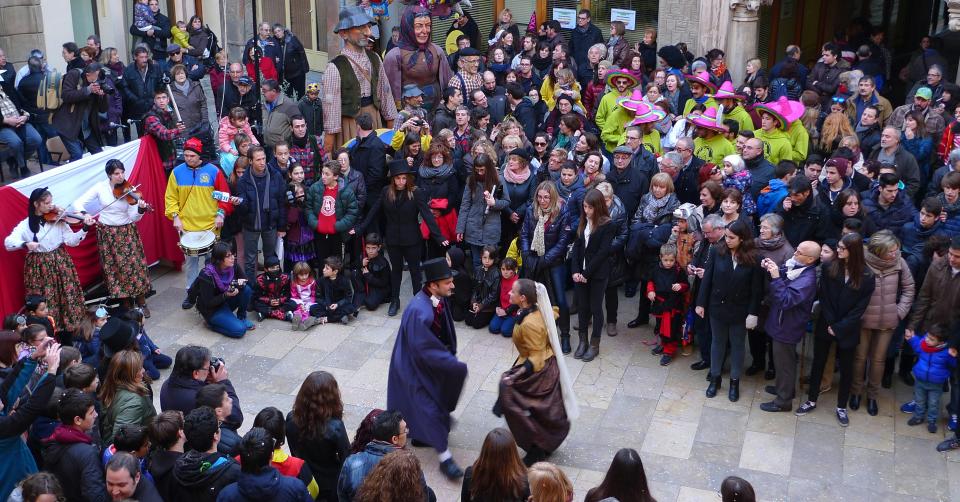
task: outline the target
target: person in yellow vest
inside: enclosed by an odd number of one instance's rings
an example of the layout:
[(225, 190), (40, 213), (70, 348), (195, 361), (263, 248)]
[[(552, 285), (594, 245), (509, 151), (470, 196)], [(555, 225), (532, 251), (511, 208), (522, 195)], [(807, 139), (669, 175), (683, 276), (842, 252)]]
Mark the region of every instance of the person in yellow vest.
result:
[(743, 108), (742, 103), (746, 97), (735, 92), (732, 83), (725, 80), (713, 97), (714, 100), (723, 107), (726, 120), (734, 120), (738, 122), (739, 126), (739, 131), (753, 131), (754, 127), (752, 119), (747, 111)]
[[(646, 113), (641, 113), (638, 111), (630, 125), (640, 127), (643, 134), (642, 140), (643, 146), (659, 158), (663, 153), (661, 143), (661, 137), (659, 132), (655, 127), (657, 123), (665, 118), (666, 113), (658, 108), (654, 107), (650, 107)], [(627, 141), (624, 134), (624, 142)]]
[(793, 160), (793, 146), (785, 131), (789, 124), (788, 118), (784, 116), (785, 111), (794, 115), (793, 108), (784, 96), (778, 101), (770, 103), (757, 104), (755, 108), (761, 118), (761, 129), (755, 131), (755, 137), (764, 142), (764, 154), (766, 159), (775, 166), (782, 160)]
[[(615, 132), (617, 123), (623, 124), (623, 116), (617, 111), (620, 107), (618, 103), (619, 99), (630, 96), (632, 91), (640, 83), (634, 75), (619, 70), (608, 71), (605, 78), (607, 85), (610, 89), (600, 100), (595, 117), (595, 122), (601, 133), (601, 140), (609, 122), (611, 135)], [(623, 125), (620, 125), (620, 133), (616, 135), (616, 140), (608, 151), (612, 151), (623, 132)]]
[(718, 103), (710, 96), (718, 90), (715, 85), (711, 82), (709, 75), (704, 71), (694, 75), (684, 75), (687, 81), (692, 95), (686, 102), (683, 109), (683, 115), (685, 116), (689, 114), (695, 104), (703, 104), (706, 108), (716, 107)]
[(735, 146), (724, 136), (728, 129), (723, 123), (722, 111), (716, 107), (710, 107), (701, 115), (690, 119), (696, 127), (697, 136), (694, 142), (694, 155), (706, 162), (711, 162), (718, 166), (722, 165), (723, 158), (736, 153)]

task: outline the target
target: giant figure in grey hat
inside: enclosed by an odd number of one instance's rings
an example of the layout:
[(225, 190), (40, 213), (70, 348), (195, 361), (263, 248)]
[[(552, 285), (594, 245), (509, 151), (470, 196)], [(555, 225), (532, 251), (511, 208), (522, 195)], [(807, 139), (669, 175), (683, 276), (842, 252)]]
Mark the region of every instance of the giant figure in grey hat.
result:
[(366, 49), (371, 33), (370, 25), (374, 21), (359, 7), (352, 6), (341, 10), (339, 17), (339, 22), (334, 31), (339, 34), (344, 43), (341, 53), (328, 63), (323, 77), (323, 120), (326, 150), (331, 152), (356, 136), (358, 129), (355, 119), (361, 112), (369, 113), (373, 119), (373, 128), (392, 127), (398, 109), (380, 57), (374, 52)]

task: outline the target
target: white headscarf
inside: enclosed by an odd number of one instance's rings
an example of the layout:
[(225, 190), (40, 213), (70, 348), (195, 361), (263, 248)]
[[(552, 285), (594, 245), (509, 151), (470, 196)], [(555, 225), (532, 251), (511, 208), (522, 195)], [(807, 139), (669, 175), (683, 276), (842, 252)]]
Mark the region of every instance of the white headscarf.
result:
[(579, 417), (579, 409), (574, 392), (573, 385), (561, 349), (557, 327), (553, 314), (553, 310), (546, 287), (541, 282), (536, 282), (538, 309), (543, 318), (558, 367), (560, 376), (560, 383), (564, 405), (568, 421), (572, 422)]

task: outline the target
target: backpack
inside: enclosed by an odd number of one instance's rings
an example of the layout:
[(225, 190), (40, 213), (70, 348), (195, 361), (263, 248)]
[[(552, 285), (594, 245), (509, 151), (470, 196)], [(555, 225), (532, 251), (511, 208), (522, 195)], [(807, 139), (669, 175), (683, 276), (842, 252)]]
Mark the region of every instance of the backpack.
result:
[(61, 95), (62, 91), (62, 79), (63, 75), (55, 69), (51, 69), (46, 72), (38, 89), (36, 100), (36, 105), (38, 109), (53, 112), (60, 108), (62, 101)]

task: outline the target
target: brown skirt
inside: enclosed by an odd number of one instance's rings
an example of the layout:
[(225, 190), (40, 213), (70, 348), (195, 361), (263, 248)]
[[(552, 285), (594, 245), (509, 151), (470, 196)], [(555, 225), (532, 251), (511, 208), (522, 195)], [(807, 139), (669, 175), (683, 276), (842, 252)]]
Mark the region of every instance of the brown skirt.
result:
[[(341, 120), (341, 131), (335, 135), (335, 144), (332, 148), (325, 145), (327, 152), (332, 154), (335, 150), (347, 142), (356, 138), (359, 129), (354, 118), (343, 116)], [(383, 127), (380, 113), (378, 109), (372, 105), (362, 106), (359, 113), (368, 113), (372, 117), (374, 130)]]
[(135, 223), (119, 226), (97, 225), (98, 246), (102, 267), (104, 283), (111, 298), (133, 298), (147, 293), (150, 289), (150, 284), (142, 242)]
[(502, 376), (499, 389), (500, 405), (507, 423), (519, 446), (528, 452), (533, 445), (547, 452), (554, 452), (567, 436), (570, 426), (564, 406), (560, 384), (560, 374), (555, 355), (547, 359), (541, 371), (530, 373), (521, 365), (509, 369)]
[(51, 252), (34, 252), (26, 254), (24, 270), (24, 284), (27, 295), (43, 295), (47, 300), (49, 314), (56, 322), (58, 330), (73, 330), (85, 317), (84, 296), (75, 266), (70, 256), (62, 246)]

